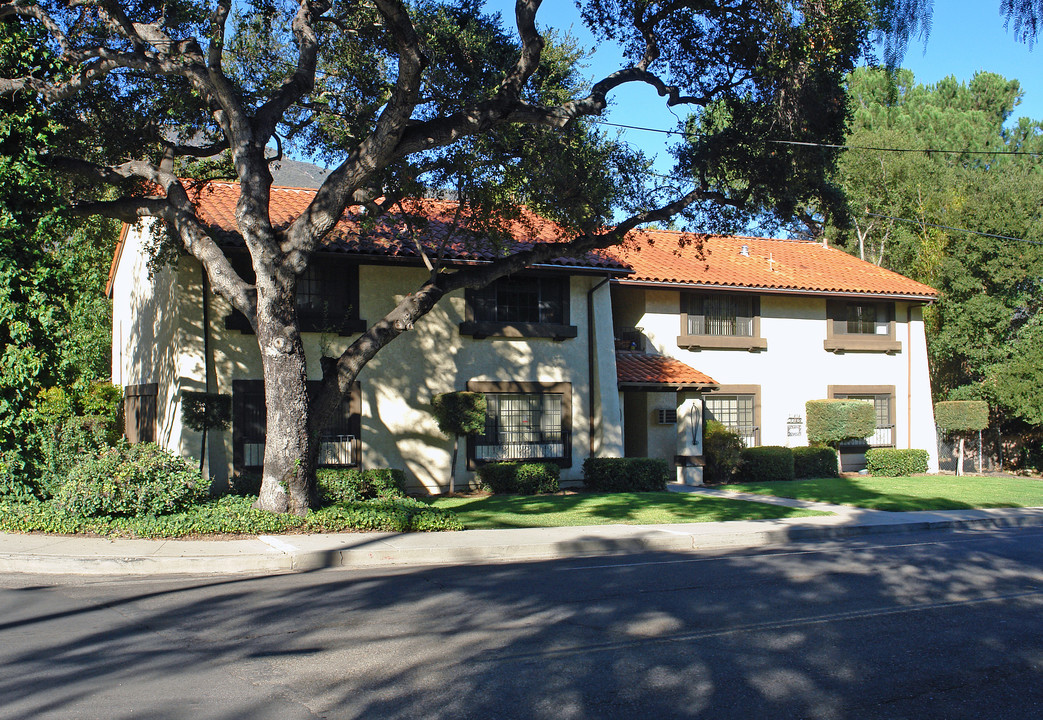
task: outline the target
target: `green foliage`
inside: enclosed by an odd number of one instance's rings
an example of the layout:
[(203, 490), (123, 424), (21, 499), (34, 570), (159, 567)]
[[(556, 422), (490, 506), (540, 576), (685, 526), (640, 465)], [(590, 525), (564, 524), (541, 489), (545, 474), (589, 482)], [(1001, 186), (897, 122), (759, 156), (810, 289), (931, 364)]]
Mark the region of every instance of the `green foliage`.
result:
[(703, 434), (703, 450), (705, 459), (704, 474), (704, 480), (708, 483), (725, 483), (730, 482), (741, 464), (741, 455), (745, 446), (741, 437), (718, 421), (711, 420), (706, 422)]
[(777, 446), (759, 446), (742, 449), (739, 475), (742, 482), (753, 482), (787, 480), (793, 480), (795, 476), (795, 460), (793, 450), (787, 447)]
[(432, 412), (436, 419), (440, 431), (448, 436), (459, 435), (470, 435), (483, 432), (486, 420), (487, 403), (485, 394), (476, 392), (451, 392), (437, 395), (432, 399)]
[(355, 468), (321, 468), (316, 471), (316, 479), (322, 504), (327, 505), (332, 503), (353, 502), (374, 498), (391, 499), (405, 497), (405, 477), (403, 471), (396, 469), (381, 469), (377, 468), (362, 470)]
[(867, 438), (875, 433), (876, 421), (873, 403), (856, 400), (834, 400), (814, 400), (806, 402), (807, 426), (807, 434), (810, 441), (835, 446), (844, 440)]
[(799, 447), (793, 448), (794, 466), (794, 477), (800, 479), (807, 478), (825, 478), (838, 476), (837, 458), (836, 453), (832, 448), (824, 447)]
[(867, 471), (870, 476), (881, 477), (899, 477), (926, 473), (928, 465), (928, 454), (926, 450), (918, 449), (872, 448), (866, 451)]
[(559, 488), (560, 467), (553, 463), (490, 463), (480, 466), (477, 470), (478, 479), (484, 489), (497, 494), (507, 493), (531, 495), (557, 492)]
[(598, 458), (590, 457), (583, 462), (584, 483), (588, 489), (599, 492), (653, 492), (666, 490), (666, 485), (671, 479), (671, 468), (666, 461), (658, 458)]
[(192, 430), (203, 431), (209, 429), (226, 430), (231, 424), (231, 396), (226, 394), (200, 392), (182, 391), (182, 417), (184, 424)]
[(252, 498), (227, 496), (173, 514), (133, 517), (82, 517), (53, 502), (13, 502), (0, 498), (0, 532), (41, 532), (67, 534), (92, 534), (114, 537), (169, 538), (214, 534), (326, 533), (352, 531), (416, 532), (463, 529), (453, 512), (430, 506), (410, 498), (387, 499), (383, 498), (341, 503), (309, 513), (304, 517), (288, 514), (279, 515), (252, 508)]
[(981, 430), (989, 426), (989, 407), (985, 401), (975, 400), (967, 400), (963, 401), (943, 401), (935, 404), (935, 420), (939, 428), (949, 432), (961, 432)]
[(58, 490), (55, 502), (68, 513), (85, 517), (114, 516), (130, 517), (163, 515), (178, 512), (198, 503), (208, 496), (210, 486), (187, 461), (166, 451), (151, 442), (132, 445), (122, 444), (85, 457), (72, 468), (67, 479)]

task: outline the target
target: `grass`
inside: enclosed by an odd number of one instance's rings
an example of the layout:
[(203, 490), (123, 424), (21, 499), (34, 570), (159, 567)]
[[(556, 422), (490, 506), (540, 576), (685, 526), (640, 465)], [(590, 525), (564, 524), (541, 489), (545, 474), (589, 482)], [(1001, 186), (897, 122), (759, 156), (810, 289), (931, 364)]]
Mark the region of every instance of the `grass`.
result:
[(553, 527), (610, 524), (661, 524), (780, 518), (830, 514), (764, 504), (675, 493), (647, 492), (643, 493), (585, 493), (530, 496), (498, 495), (466, 497), (437, 497), (423, 500), (437, 508), (452, 511), (467, 529)]
[(754, 483), (733, 484), (726, 487), (739, 491), (806, 500), (812, 500), (889, 511), (946, 510), (980, 508), (1025, 507), (1043, 507), (1043, 480), (1028, 478), (1013, 478), (934, 476), (888, 478), (870, 477), (849, 477)]

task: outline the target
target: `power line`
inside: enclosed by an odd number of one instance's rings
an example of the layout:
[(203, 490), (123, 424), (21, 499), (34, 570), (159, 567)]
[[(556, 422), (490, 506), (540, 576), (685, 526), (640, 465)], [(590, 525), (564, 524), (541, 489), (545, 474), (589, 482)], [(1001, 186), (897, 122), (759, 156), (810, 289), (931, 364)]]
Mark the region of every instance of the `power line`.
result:
[(1043, 242), (1008, 236), (980, 232), (962, 228), (958, 228), (924, 222), (917, 220), (907, 219), (867, 212), (866, 215), (874, 217), (910, 223), (918, 225), (964, 233), (987, 237), (1016, 241), (1041, 246), (1043, 246)]

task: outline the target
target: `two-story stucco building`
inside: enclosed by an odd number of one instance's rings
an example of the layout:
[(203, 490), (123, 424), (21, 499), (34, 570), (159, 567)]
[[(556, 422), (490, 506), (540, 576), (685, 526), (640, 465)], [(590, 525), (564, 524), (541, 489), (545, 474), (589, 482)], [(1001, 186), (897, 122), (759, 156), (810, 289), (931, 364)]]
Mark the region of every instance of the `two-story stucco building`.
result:
[[(561, 464), (563, 480), (580, 480), (586, 456), (651, 455), (678, 462), (681, 478), (698, 483), (703, 416), (715, 416), (745, 434), (750, 444), (803, 444), (803, 402), (824, 397), (862, 397), (877, 404), (881, 425), (873, 444), (935, 448), (921, 306), (934, 298), (934, 290), (817, 244), (742, 238), (707, 237), (701, 259), (694, 246), (680, 247), (676, 233), (636, 234), (631, 247), (551, 262), (499, 281), (483, 291), (452, 293), (363, 369), (337, 420), (324, 437), (320, 455), (323, 465), (402, 468), (416, 491), (439, 492), (448, 484), (452, 442), (438, 431), (429, 409), (433, 395), (460, 389), (486, 393), (490, 405), (485, 433), (469, 439), (459, 462), (458, 479), (485, 461), (541, 458)], [(128, 438), (154, 441), (183, 455), (199, 457), (202, 437), (182, 423), (183, 393), (204, 391), (232, 397), (232, 422), (229, 431), (209, 431), (205, 454), (207, 470), (219, 483), (233, 473), (259, 470), (264, 444), (264, 399), (258, 346), (248, 323), (208, 289), (200, 264), (189, 256), (150, 275), (147, 266), (153, 241), (151, 225), (125, 226), (113, 264), (109, 290), (114, 303), (112, 381), (124, 387)], [(321, 357), (337, 355), (372, 321), (381, 317), (428, 276), (414, 241), (393, 215), (363, 229), (349, 210), (317, 254), (298, 287), (298, 309), (311, 379), (321, 379)], [(247, 280), (249, 260), (234, 225), (237, 185), (213, 182), (195, 195), (198, 214)], [(421, 206), (429, 221), (420, 242), (440, 247), (449, 266), (489, 262), (490, 249), (444, 241), (456, 206), (426, 199)], [(312, 197), (312, 189), (272, 188), (272, 218), (277, 227), (295, 218)], [(537, 242), (555, 239), (553, 225), (540, 220)]]

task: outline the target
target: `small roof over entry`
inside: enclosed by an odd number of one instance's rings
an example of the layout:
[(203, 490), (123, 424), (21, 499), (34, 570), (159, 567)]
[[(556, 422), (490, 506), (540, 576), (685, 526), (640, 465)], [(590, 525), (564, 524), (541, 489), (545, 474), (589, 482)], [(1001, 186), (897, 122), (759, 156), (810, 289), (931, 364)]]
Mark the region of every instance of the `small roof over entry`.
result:
[(618, 385), (620, 389), (656, 391), (683, 390), (710, 390), (718, 388), (720, 384), (707, 375), (674, 358), (631, 351), (617, 351), (616, 356)]

